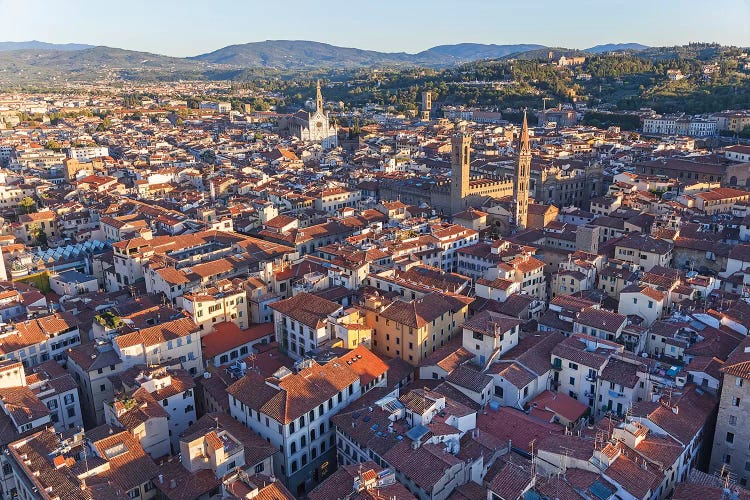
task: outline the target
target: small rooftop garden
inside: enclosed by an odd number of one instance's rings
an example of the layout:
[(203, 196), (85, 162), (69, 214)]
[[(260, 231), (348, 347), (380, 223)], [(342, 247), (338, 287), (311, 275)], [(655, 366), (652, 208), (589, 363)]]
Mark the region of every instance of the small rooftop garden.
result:
[(106, 311), (99, 314), (94, 317), (95, 321), (104, 327), (110, 329), (116, 329), (121, 327), (124, 323), (121, 317), (118, 316), (110, 311)]

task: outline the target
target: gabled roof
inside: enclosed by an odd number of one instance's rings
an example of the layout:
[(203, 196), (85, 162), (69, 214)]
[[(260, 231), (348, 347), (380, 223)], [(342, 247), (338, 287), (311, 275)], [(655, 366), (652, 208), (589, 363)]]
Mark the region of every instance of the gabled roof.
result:
[(523, 323), (521, 320), (516, 318), (488, 310), (484, 310), (474, 316), (463, 324), (463, 328), (480, 334), (497, 337)]
[(363, 387), (382, 376), (385, 376), (388, 370), (388, 365), (381, 359), (364, 346), (360, 345), (351, 351), (337, 358), (340, 362), (346, 363), (349, 368), (359, 376), (361, 386)]
[[(151, 458), (147, 455), (136, 438), (127, 430), (122, 431), (95, 441), (92, 443), (98, 455), (108, 461), (110, 465), (109, 469), (98, 476), (108, 479), (124, 493), (153, 479), (158, 475), (158, 468)], [(113, 457), (107, 457), (108, 451), (115, 447), (125, 451)]]
[(425, 444), (414, 450), (408, 440), (404, 440), (387, 452), (383, 458), (395, 468), (409, 478), (418, 486), (427, 492), (431, 492), (447, 471), (462, 464), (461, 460), (445, 451), (443, 446), (432, 444)]
[(186, 429), (180, 436), (181, 440), (186, 441), (190, 441), (201, 435), (212, 430), (226, 430), (236, 439), (241, 442), (244, 448), (245, 462), (247, 466), (253, 466), (274, 455), (278, 451), (275, 447), (269, 444), (257, 434), (241, 423), (235, 420), (225, 413), (208, 413), (200, 418), (197, 422)]
[(583, 310), (577, 317), (575, 321), (579, 324), (603, 330), (607, 332), (616, 332), (627, 323), (627, 316), (601, 309), (592, 309)]
[(326, 401), (358, 380), (359, 376), (347, 365), (335, 360), (323, 365), (312, 362), (310, 367), (304, 369), (295, 374), (287, 375), (280, 379), (272, 377), (267, 380), (255, 371), (250, 371), (226, 389), (228, 393), (251, 408), (266, 415), (283, 424), (293, 421)]
[(472, 299), (462, 296), (448, 295), (436, 292), (433, 292), (422, 297), (408, 302), (397, 300), (392, 303), (379, 313), (382, 317), (413, 328), (420, 328), (443, 315), (447, 313), (455, 313), (459, 311), (470, 303)]
[(204, 358), (208, 359), (231, 350), (242, 345), (259, 339), (266, 336), (273, 335), (274, 331), (274, 323), (252, 324), (249, 328), (242, 330), (234, 323), (227, 321), (218, 323), (213, 326), (213, 331), (201, 338), (202, 352)]
[(681, 389), (673, 391), (671, 397), (662, 396), (661, 401), (655, 403), (644, 401), (636, 403), (632, 408), (632, 416), (646, 418), (661, 428), (684, 446), (688, 444), (706, 424), (710, 416), (715, 410), (717, 403), (716, 398), (700, 389), (692, 383)]
[(197, 325), (189, 318), (183, 317), (175, 320), (166, 322), (158, 325), (117, 336), (114, 340), (118, 345), (122, 349), (138, 345), (149, 346), (155, 346), (171, 340), (187, 336), (198, 331)]
[(293, 297), (272, 303), (270, 307), (276, 311), (313, 329), (319, 329), (324, 325), (328, 317), (342, 307), (340, 304), (306, 292), (301, 292)]

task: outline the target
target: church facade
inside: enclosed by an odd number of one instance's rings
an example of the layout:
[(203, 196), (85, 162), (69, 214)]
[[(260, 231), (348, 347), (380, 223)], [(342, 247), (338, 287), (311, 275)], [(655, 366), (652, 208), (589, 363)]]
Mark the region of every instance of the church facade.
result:
[(324, 148), (328, 149), (338, 146), (337, 127), (331, 123), (328, 113), (323, 110), (323, 101), (320, 82), (319, 80), (317, 84), (316, 105), (315, 111), (309, 112), (301, 110), (291, 116), (289, 123), (289, 130), (292, 135), (302, 140), (321, 144)]

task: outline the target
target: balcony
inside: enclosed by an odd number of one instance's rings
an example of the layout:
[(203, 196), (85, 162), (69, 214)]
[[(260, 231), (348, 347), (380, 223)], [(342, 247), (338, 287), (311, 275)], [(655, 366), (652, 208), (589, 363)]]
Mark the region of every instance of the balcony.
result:
[(585, 377), (585, 380), (589, 382), (595, 382), (597, 379), (597, 375), (595, 374), (589, 374), (589, 375)]

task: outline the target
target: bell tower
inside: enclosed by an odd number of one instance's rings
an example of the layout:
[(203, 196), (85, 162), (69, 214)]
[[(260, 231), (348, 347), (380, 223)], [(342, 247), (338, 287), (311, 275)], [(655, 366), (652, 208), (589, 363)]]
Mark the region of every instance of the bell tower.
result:
[(451, 196), (451, 212), (454, 214), (462, 211), (466, 208), (465, 201), (469, 193), (470, 167), (470, 156), (471, 136), (462, 131), (453, 135), (451, 140), (452, 146), (452, 168), (450, 192)]
[(526, 112), (524, 111), (523, 123), (521, 132), (519, 156), (515, 174), (514, 190), (515, 210), (515, 218), (516, 224), (519, 229), (525, 229), (527, 226), (528, 204), (528, 194), (530, 179), (531, 152)]
[(321, 88), (321, 84), (320, 80), (317, 80), (316, 99), (316, 111), (321, 112), (323, 112), (323, 101)]
[(431, 91), (426, 91), (422, 93), (422, 97), (420, 118), (424, 121), (430, 121), (431, 107), (432, 107), (431, 100)]

